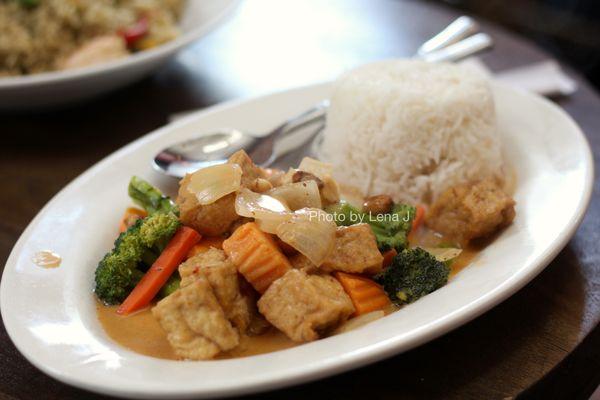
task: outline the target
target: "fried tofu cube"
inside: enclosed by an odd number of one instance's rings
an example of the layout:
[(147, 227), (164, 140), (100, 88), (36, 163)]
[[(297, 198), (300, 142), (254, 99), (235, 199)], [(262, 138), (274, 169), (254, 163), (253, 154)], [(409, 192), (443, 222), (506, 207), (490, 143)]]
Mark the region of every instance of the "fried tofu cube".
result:
[[(187, 174), (181, 181), (176, 202), (180, 211), (180, 218), (184, 225), (190, 226), (203, 235), (208, 236), (218, 236), (230, 231), (233, 224), (241, 218), (235, 211), (235, 192), (221, 198), (210, 204), (204, 205), (199, 204), (197, 197), (189, 188), (192, 174)], [(230, 163), (239, 165), (242, 170), (241, 186), (253, 191), (261, 192), (267, 190), (272, 187), (270, 183), (261, 177), (263, 173), (261, 168), (255, 165), (245, 151), (241, 150), (232, 155), (228, 161)]]
[(354, 311), (354, 306), (338, 281), (329, 275), (308, 275), (300, 270), (292, 269), (272, 284), (258, 301), (259, 310), (269, 322), (283, 332), (291, 339), (297, 342), (304, 342), (318, 339), (321, 333), (334, 328), (349, 317)]
[(334, 248), (319, 268), (325, 271), (341, 271), (351, 273), (365, 273), (374, 274), (380, 272), (382, 268), (383, 257), (378, 249), (376, 239), (369, 225), (365, 224), (358, 224), (346, 227), (337, 227)]
[(290, 263), (294, 269), (302, 270), (304, 272), (308, 274), (318, 273), (321, 272), (317, 266), (309, 259), (301, 253), (299, 253), (289, 257)]
[(224, 312), (215, 295), (211, 286), (205, 277), (201, 276), (193, 282), (182, 288), (160, 301), (151, 311), (167, 334), (167, 338), (177, 356), (187, 359), (198, 360), (206, 360), (212, 358), (221, 352), (230, 350), (239, 345), (239, 334), (226, 317)]
[(258, 179), (262, 177), (262, 171), (260, 167), (256, 166), (247, 153), (243, 150), (239, 150), (228, 158), (228, 163), (235, 164), (239, 165), (242, 170), (242, 186), (247, 188), (250, 190), (256, 191), (256, 184)]
[(501, 184), (495, 179), (487, 179), (474, 184), (466, 184), (453, 187), (441, 194), (431, 207), (426, 218), (426, 223), (430, 228), (455, 240), (464, 245), (471, 240), (491, 235), (495, 231), (512, 223), (515, 216), (515, 202), (503, 189)]
[(180, 219), (184, 225), (192, 227), (204, 236), (218, 236), (228, 231), (233, 223), (240, 218), (235, 210), (235, 194), (233, 193), (223, 197), (210, 204), (204, 205), (199, 204), (198, 200), (195, 194), (190, 191), (188, 187), (191, 181), (191, 174), (187, 174), (181, 181), (176, 203), (178, 205), (180, 213)]
[(181, 287), (184, 287), (192, 283), (201, 276), (205, 277), (209, 283), (219, 303), (222, 307), (226, 316), (241, 333), (245, 332), (250, 322), (251, 316), (251, 312), (248, 299), (243, 296), (240, 290), (238, 271), (234, 265), (227, 257), (223, 251), (215, 248), (210, 248), (209, 250), (190, 258), (179, 266), (179, 273), (181, 277)]

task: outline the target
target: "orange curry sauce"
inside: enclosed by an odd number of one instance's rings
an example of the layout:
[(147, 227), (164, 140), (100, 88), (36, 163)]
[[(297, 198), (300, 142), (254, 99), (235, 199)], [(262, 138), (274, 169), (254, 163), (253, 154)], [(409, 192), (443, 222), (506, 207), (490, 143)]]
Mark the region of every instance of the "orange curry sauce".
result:
[[(178, 359), (168, 342), (166, 334), (152, 314), (149, 307), (129, 316), (121, 316), (116, 313), (117, 306), (106, 306), (97, 301), (97, 312), (100, 323), (109, 337), (122, 346), (140, 354), (165, 359)], [(265, 333), (251, 337), (242, 335), (240, 345), (236, 348), (226, 353), (221, 354), (215, 359), (222, 359), (243, 357), (281, 350), (298, 345), (281, 332), (273, 328)], [(434, 247), (446, 242), (443, 237), (425, 228), (421, 228), (417, 234), (412, 234), (409, 238), (412, 246)], [(452, 264), (451, 269), (450, 279), (471, 262), (481, 249), (479, 246), (471, 246), (466, 248)]]

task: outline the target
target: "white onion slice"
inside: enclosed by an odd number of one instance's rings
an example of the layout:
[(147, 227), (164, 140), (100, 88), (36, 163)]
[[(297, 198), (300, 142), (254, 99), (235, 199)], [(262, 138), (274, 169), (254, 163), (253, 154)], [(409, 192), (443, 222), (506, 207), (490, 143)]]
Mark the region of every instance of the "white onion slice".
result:
[(322, 210), (314, 208), (305, 208), (296, 211), (290, 219), (280, 224), (276, 230), (276, 234), (280, 239), (294, 248), (309, 259), (313, 264), (317, 266), (321, 265), (333, 249), (335, 240), (336, 226), (330, 215)]
[(277, 234), (277, 228), (284, 222), (290, 220), (293, 214), (289, 213), (290, 214), (284, 214), (273, 216), (273, 218), (255, 219), (255, 221), (261, 231), (271, 234)]
[(337, 203), (340, 199), (339, 188), (337, 183), (333, 178), (333, 165), (329, 163), (325, 163), (309, 157), (304, 157), (299, 165), (298, 170), (308, 172), (318, 177), (322, 181), (324, 186), (320, 191), (324, 203), (328, 204)]
[(197, 197), (199, 204), (204, 205), (210, 204), (223, 197), (238, 190), (241, 185), (242, 170), (238, 164), (221, 164), (204, 168), (197, 171), (192, 174), (187, 189)]
[(339, 187), (336, 181), (330, 176), (326, 176), (326, 177), (322, 179), (323, 183), (323, 187), (320, 192), (324, 203), (331, 204), (336, 203), (340, 201), (340, 192)]
[(435, 257), (437, 261), (443, 262), (457, 258), (462, 252), (462, 249), (456, 248), (432, 248), (426, 247), (421, 249), (423, 249), (431, 254)]
[(313, 180), (286, 184), (285, 185), (276, 187), (264, 193), (282, 201), (292, 210), (298, 210), (302, 208), (322, 208), (321, 198), (317, 182)]
[(328, 176), (332, 176), (333, 172), (333, 164), (325, 163), (315, 159), (308, 157), (304, 157), (298, 167), (298, 171), (299, 170), (311, 173), (316, 176), (322, 180)]
[(253, 192), (243, 187), (237, 194), (235, 204), (236, 213), (241, 216), (255, 219), (261, 230), (268, 233), (275, 233), (278, 225), (290, 219), (292, 216), (291, 210), (281, 201), (269, 195)]

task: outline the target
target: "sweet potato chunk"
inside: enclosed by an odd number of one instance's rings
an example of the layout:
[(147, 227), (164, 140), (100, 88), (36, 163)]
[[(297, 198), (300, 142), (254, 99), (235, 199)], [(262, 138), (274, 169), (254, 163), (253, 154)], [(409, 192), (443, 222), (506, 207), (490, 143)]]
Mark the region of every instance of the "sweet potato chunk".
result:
[(260, 293), (264, 293), (273, 282), (283, 276), (291, 267), (289, 261), (281, 251), (271, 236), (258, 228), (257, 224), (253, 222), (249, 222), (239, 227), (235, 231), (228, 239), (223, 242), (223, 249), (239, 271), (252, 286)]

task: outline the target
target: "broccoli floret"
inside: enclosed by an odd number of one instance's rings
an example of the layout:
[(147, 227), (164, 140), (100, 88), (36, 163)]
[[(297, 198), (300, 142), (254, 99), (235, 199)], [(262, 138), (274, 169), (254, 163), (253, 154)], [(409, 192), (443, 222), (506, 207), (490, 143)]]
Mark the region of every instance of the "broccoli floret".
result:
[(160, 254), (157, 248), (151, 248), (153, 249), (148, 249), (143, 253), (141, 258), (141, 262), (138, 266), (138, 270), (139, 269), (145, 272), (149, 269), (156, 260)]
[(334, 220), (338, 226), (349, 226), (358, 223), (364, 222), (365, 216), (363, 213), (348, 203), (346, 202), (340, 202), (335, 204), (330, 205), (325, 208), (325, 211), (334, 216)]
[(133, 176), (130, 181), (128, 188), (128, 194), (134, 202), (146, 210), (149, 214), (153, 214), (157, 212), (162, 212), (166, 213), (171, 212), (178, 214), (177, 208), (173, 201), (169, 197), (164, 195), (160, 190), (144, 180), (136, 176)]
[(27, 8), (32, 8), (38, 6), (40, 2), (40, 0), (18, 0), (18, 4), (19, 2), (21, 6)]
[(436, 260), (434, 256), (420, 248), (403, 250), (393, 259), (392, 264), (375, 278), (384, 288), (391, 300), (398, 304), (410, 303), (438, 289), (447, 283), (450, 269), (445, 263)]
[(107, 253), (100, 262), (95, 273), (95, 292), (99, 299), (107, 304), (117, 304), (123, 301), (144, 274), (141, 268), (143, 256), (149, 251), (159, 253), (178, 228), (180, 223), (176, 215), (172, 213), (158, 213), (139, 220), (132, 226), (118, 237), (111, 252)]
[(408, 243), (407, 236), (410, 231), (412, 222), (415, 215), (415, 207), (403, 204), (398, 204), (394, 205), (390, 213), (374, 215), (369, 213), (364, 213), (346, 202), (340, 202), (326, 208), (326, 211), (334, 216), (334, 220), (338, 226), (349, 226), (358, 223), (365, 223), (369, 224), (376, 238), (378, 247), (382, 252), (393, 248), (400, 252), (407, 247)]
[(160, 290), (158, 294), (158, 298), (163, 298), (168, 296), (177, 290), (180, 286), (181, 279), (178, 273), (174, 273), (169, 279), (163, 286)]

